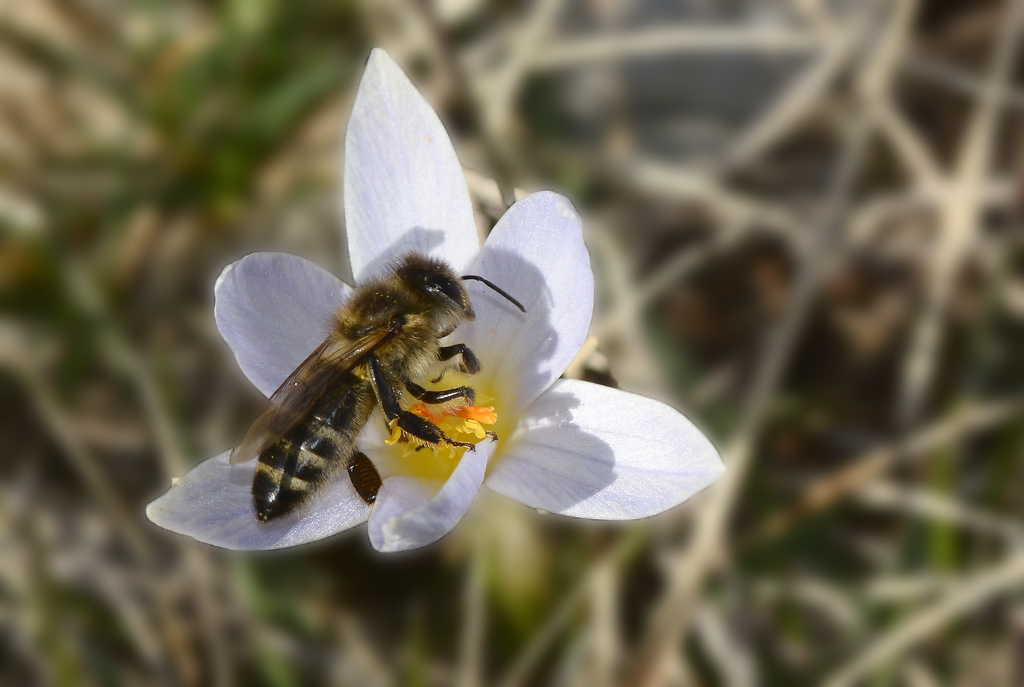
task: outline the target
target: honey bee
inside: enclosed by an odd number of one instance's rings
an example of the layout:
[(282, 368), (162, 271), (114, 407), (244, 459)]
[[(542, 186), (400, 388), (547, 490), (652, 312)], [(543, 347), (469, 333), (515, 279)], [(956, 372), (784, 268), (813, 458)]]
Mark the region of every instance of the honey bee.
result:
[(368, 504), (374, 502), (382, 479), (370, 459), (356, 447), (356, 439), (378, 405), (390, 429), (399, 428), (402, 438), (426, 447), (449, 445), (475, 451), (474, 443), (455, 441), (429, 420), (401, 407), (400, 399), (407, 393), (426, 404), (460, 402), (472, 405), (476, 396), (470, 386), (430, 391), (417, 384), (443, 365), (439, 381), (447, 370), (455, 368), (472, 375), (481, 369), (475, 353), (461, 343), (441, 347), (439, 340), (454, 331), (459, 324), (476, 317), (463, 280), (480, 281), (524, 312), (522, 304), (494, 284), (476, 275), (457, 276), (445, 262), (411, 252), (390, 268), (382, 277), (363, 283), (336, 313), (329, 335), (272, 394), (269, 408), (255, 422), (230, 457), (233, 465), (253, 458), (257, 460), (252, 490), (257, 520), (265, 522), (284, 516), (303, 505), (342, 468), (346, 469), (358, 495)]

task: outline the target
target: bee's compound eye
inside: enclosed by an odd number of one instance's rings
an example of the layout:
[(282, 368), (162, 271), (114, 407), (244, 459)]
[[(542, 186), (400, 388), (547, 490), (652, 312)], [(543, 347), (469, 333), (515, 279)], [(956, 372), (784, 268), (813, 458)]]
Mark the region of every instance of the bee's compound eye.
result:
[(453, 302), (461, 305), (465, 300), (464, 290), (460, 284), (452, 278), (445, 275), (427, 275), (425, 279), (427, 290), (433, 292), (443, 294)]

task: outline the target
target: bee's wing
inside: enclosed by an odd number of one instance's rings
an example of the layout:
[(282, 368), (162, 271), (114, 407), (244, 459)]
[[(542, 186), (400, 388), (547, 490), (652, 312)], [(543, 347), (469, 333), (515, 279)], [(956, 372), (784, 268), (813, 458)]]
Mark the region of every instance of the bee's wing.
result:
[(332, 385), (336, 383), (374, 351), (396, 334), (397, 329), (384, 327), (353, 342), (333, 340), (330, 336), (300, 364), (271, 396), (269, 408), (256, 420), (246, 434), (241, 444), (232, 451), (229, 462), (233, 465), (253, 459), (299, 422)]

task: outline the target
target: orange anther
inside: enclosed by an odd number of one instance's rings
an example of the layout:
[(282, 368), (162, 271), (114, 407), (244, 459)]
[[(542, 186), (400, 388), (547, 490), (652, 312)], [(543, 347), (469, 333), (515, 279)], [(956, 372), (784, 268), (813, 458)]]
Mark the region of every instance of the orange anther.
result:
[(483, 424), (495, 424), (497, 420), (497, 414), (493, 406), (464, 406), (450, 411), (446, 411), (445, 414), (454, 416), (469, 420), (475, 420)]

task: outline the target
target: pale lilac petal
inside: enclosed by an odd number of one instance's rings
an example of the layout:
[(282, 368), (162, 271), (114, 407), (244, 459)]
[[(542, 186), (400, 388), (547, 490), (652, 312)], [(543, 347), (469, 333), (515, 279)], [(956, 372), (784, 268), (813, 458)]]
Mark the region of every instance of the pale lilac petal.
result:
[(344, 181), (344, 210), (351, 263), (356, 282), (377, 273), (384, 264), (410, 251), (433, 255), (449, 262), (458, 272), (467, 269), (480, 247), (467, 185), (458, 159), (440, 119), (385, 51), (377, 49), (372, 52), (355, 101), (345, 137)]
[(502, 413), (516, 413), (530, 403), (562, 373), (577, 354), (588, 332), (593, 310), (594, 284), (589, 255), (583, 241), (580, 219), (568, 199), (553, 192), (538, 192), (514, 204), (499, 221), (487, 240), (472, 272), (487, 278), (522, 302), (526, 309), (525, 315), (497, 294), (478, 282), (467, 282), (477, 316), (476, 321), (460, 327), (455, 336), (465, 342), (480, 358), (483, 378), (492, 380), (502, 388)]
[(648, 517), (677, 505), (718, 480), (725, 468), (714, 446), (690, 421), (669, 406), (645, 397), (577, 380), (559, 380), (525, 411), (515, 434), (505, 441), (489, 472), (486, 483), (493, 490), (535, 508), (581, 518), (617, 520)]
[(467, 512), (482, 484), (488, 460), (494, 449), (493, 443), (487, 440), (478, 444), (476, 452), (467, 452), (444, 484), (408, 476), (395, 476), (384, 479), (368, 524), (369, 537), (374, 548), (383, 552), (396, 552), (422, 547), (439, 539), (453, 529)]
[(289, 547), (325, 538), (366, 521), (371, 510), (356, 493), (344, 471), (310, 503), (288, 516), (265, 523), (257, 520), (251, 491), (255, 466), (255, 460), (236, 466), (229, 465), (229, 452), (225, 452), (200, 464), (180, 479), (163, 495), (148, 505), (146, 513), (150, 520), (163, 528), (189, 536), (201, 542), (229, 549), (256, 550)]
[(215, 320), (222, 335), (232, 350), (242, 371), (264, 395), (269, 397), (285, 379), (326, 337), (335, 311), (350, 295), (351, 289), (329, 272), (302, 258), (284, 253), (255, 253), (227, 266), (216, 282)]

